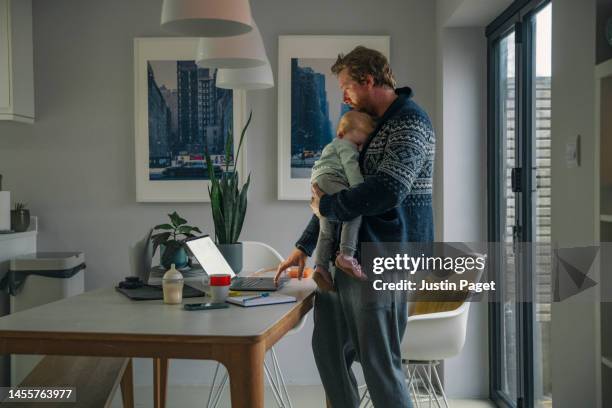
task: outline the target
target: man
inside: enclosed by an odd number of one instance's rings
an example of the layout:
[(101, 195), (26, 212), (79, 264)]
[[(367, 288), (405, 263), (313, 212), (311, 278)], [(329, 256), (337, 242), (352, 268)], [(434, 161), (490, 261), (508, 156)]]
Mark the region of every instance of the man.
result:
[[(395, 89), (395, 82), (387, 60), (380, 52), (359, 46), (345, 56), (340, 55), (331, 70), (337, 75), (345, 103), (378, 118), (377, 126), (360, 152), (360, 166), (365, 182), (333, 195), (326, 195), (314, 185), (311, 206), (315, 214), (290, 255), (278, 268), (277, 277), (290, 266), (299, 266), (300, 276), (308, 256), (312, 255), (317, 239), (320, 216), (340, 222), (363, 216), (358, 242), (433, 242), (432, 187), (435, 137), (428, 115), (411, 99), (412, 91), (408, 88)], [(312, 344), (316, 362), (328, 399), (333, 408), (357, 407), (359, 403), (358, 389), (351, 368), (353, 361), (360, 361), (371, 398), (375, 406), (388, 408), (411, 407), (411, 403), (402, 368), (400, 346), (407, 320), (407, 308), (404, 298), (390, 292), (374, 296), (370, 282), (359, 281), (336, 269), (334, 273), (335, 292), (316, 292)]]

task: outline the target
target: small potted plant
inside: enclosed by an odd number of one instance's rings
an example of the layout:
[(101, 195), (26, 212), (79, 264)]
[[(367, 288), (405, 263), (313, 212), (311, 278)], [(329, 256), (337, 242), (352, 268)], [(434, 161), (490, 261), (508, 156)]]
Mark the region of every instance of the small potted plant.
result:
[(30, 213), (25, 203), (18, 202), (14, 204), (14, 208), (11, 212), (11, 229), (15, 232), (22, 232), (26, 231), (29, 227), (30, 223)]
[(155, 226), (154, 230), (159, 231), (152, 236), (153, 245), (153, 254), (159, 246), (160, 248), (160, 262), (163, 267), (168, 268), (174, 263), (177, 269), (187, 266), (188, 262), (187, 254), (183, 245), (184, 239), (195, 237), (194, 233), (201, 233), (200, 228), (187, 225), (187, 221), (178, 215), (176, 211), (168, 215), (170, 219), (170, 223), (162, 224)]

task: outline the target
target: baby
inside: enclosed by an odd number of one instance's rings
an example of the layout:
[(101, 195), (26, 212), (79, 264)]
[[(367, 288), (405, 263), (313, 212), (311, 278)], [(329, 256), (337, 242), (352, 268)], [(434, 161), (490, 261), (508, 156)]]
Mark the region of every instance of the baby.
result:
[[(337, 130), (337, 137), (323, 149), (321, 158), (314, 163), (311, 179), (311, 184), (316, 184), (327, 194), (333, 194), (364, 182), (359, 165), (359, 150), (374, 129), (374, 120), (367, 114), (355, 111), (349, 111), (341, 117)], [(328, 267), (334, 248), (334, 225), (325, 218), (320, 216), (320, 226), (315, 255), (315, 262), (316, 268), (312, 278), (321, 290), (326, 291), (333, 290), (333, 283)], [(360, 279), (365, 278), (360, 265), (354, 257), (357, 248), (361, 217), (342, 223), (340, 246), (340, 252), (335, 261), (336, 267), (353, 277)]]

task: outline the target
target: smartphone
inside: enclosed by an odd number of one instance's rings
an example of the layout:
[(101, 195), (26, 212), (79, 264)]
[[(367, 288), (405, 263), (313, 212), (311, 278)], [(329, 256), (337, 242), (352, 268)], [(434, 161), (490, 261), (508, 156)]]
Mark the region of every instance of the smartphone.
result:
[(184, 309), (190, 311), (200, 310), (204, 310), (221, 309), (227, 308), (230, 306), (226, 303), (196, 303), (192, 304), (184, 304)]

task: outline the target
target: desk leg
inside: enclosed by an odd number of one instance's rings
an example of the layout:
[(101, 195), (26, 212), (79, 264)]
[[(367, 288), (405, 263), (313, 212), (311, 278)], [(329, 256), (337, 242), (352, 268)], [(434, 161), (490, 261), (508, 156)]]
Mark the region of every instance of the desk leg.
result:
[(130, 358), (128, 363), (126, 367), (120, 384), (121, 388), (122, 400), (123, 404), (123, 408), (134, 408), (133, 378), (133, 370), (132, 359)]
[(264, 408), (264, 375), (263, 368), (265, 353), (264, 343), (258, 343), (250, 345), (238, 345), (232, 349), (228, 356), (222, 361), (228, 371), (230, 380), (231, 400), (231, 406), (234, 408)]
[(168, 358), (153, 358), (154, 380), (154, 408), (165, 408), (166, 402), (167, 385), (168, 363)]

